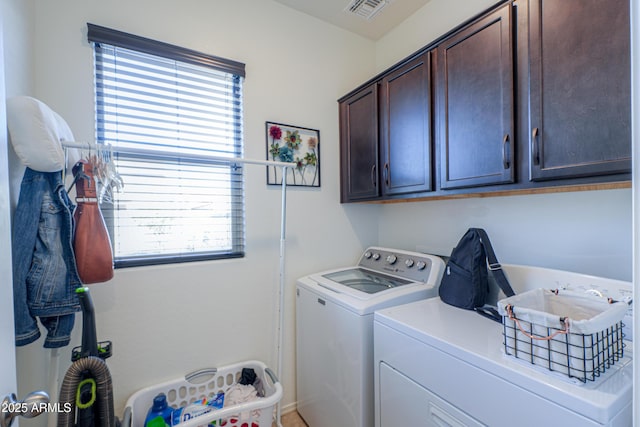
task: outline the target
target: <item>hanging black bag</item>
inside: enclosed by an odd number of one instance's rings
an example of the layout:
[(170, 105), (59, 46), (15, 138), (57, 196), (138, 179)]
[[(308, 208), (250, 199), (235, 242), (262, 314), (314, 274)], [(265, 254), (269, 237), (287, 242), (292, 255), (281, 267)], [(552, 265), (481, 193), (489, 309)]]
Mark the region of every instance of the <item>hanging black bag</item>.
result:
[(439, 294), (442, 301), (453, 306), (471, 310), (484, 306), (489, 293), (488, 270), (492, 272), (496, 281), (506, 296), (511, 296), (515, 294), (510, 285), (497, 259), (487, 234), (482, 228), (470, 228), (461, 239), (453, 250), (449, 259), (439, 289)]

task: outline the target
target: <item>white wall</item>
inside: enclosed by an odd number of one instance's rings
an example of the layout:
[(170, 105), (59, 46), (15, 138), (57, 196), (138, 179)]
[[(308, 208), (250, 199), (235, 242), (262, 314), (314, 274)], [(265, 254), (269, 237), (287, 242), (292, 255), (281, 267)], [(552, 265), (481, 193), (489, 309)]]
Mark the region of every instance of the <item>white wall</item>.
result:
[(467, 229), (471, 227), (483, 227), (490, 237), (498, 259), (504, 263), (532, 265), (565, 270), (629, 281), (632, 277), (632, 204), (631, 189), (544, 194), (539, 195), (462, 199), (392, 205), (385, 205), (381, 214), (379, 234), (381, 245), (421, 250), (447, 256)]
[[(630, 190), (622, 190), (485, 198), (393, 204), (384, 205), (379, 224), (379, 244), (413, 250), (420, 249), (448, 256), (458, 240), (469, 227), (484, 227), (490, 236), (500, 262), (535, 265), (581, 272), (624, 280), (632, 280), (632, 194)], [(432, 0), (376, 44), (376, 67), (381, 71), (426, 45), (465, 21), (495, 4), (493, 0)]]
[[(86, 21), (246, 63), (247, 75), (244, 88), (246, 158), (265, 158), (264, 124), (266, 120), (320, 129), (321, 189), (288, 189), (284, 367), (282, 375), (285, 407), (295, 400), (294, 353), (295, 278), (309, 273), (353, 262), (365, 246), (377, 243), (377, 206), (343, 206), (339, 204), (338, 98), (374, 73), (375, 44), (268, 0), (184, 0), (112, 0), (108, 2), (93, 0), (36, 0), (32, 15), (19, 17), (33, 32), (16, 36), (26, 41), (32, 37), (35, 48), (34, 65), (11, 70), (15, 77), (22, 72), (33, 73), (33, 90), (24, 89), (48, 104), (68, 121), (78, 141), (94, 139), (92, 50), (86, 39)], [(117, 415), (122, 413), (125, 400), (136, 390), (205, 366), (219, 366), (254, 357), (275, 368), (275, 331), (278, 276), (280, 189), (266, 186), (264, 168), (248, 166), (246, 172), (247, 256), (243, 259), (117, 270), (112, 282), (90, 286), (96, 308), (99, 339), (113, 340), (115, 354), (108, 362), (113, 379)], [(18, 349), (20, 392), (45, 387), (49, 354), (37, 343)], [(69, 364), (69, 348), (62, 350), (62, 375)], [(79, 345), (79, 315), (72, 345)], [(36, 419), (23, 424), (44, 422)]]
[(34, 0), (1, 0), (3, 31), (6, 36), (4, 40), (5, 56), (6, 60), (5, 64), (6, 92), (6, 96), (10, 97), (19, 94), (32, 91), (34, 71), (33, 62), (34, 49), (33, 45), (34, 29), (33, 14)]

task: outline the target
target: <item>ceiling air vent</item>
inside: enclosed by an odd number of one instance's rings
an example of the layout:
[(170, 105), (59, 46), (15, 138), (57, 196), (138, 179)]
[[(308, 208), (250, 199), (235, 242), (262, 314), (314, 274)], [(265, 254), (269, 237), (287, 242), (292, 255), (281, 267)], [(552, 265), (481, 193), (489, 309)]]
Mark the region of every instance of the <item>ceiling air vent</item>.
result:
[(388, 0), (352, 0), (346, 8), (345, 11), (359, 16), (363, 18), (368, 20), (373, 18), (377, 13), (387, 5)]

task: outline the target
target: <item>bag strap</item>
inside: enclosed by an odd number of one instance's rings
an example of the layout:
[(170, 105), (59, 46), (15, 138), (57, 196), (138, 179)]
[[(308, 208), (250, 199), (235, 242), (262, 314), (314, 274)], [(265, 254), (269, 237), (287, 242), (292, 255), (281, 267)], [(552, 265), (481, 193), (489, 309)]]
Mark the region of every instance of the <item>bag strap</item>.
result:
[(475, 230), (480, 236), (481, 241), (485, 249), (489, 266), (489, 270), (493, 273), (495, 280), (502, 290), (504, 294), (508, 297), (515, 295), (515, 293), (509, 283), (500, 264), (497, 259), (489, 238), (485, 230), (477, 227)]

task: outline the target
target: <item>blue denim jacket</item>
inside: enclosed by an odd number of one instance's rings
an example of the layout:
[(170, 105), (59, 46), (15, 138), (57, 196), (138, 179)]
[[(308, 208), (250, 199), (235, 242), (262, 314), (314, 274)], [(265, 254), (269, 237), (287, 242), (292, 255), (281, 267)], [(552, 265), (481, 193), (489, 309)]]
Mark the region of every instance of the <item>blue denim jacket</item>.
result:
[(29, 344), (41, 336), (35, 317), (39, 317), (42, 324), (47, 329), (47, 336), (44, 343), (44, 348), (58, 348), (68, 345), (73, 327), (75, 314), (80, 308), (75, 289), (82, 285), (77, 272), (73, 248), (73, 212), (75, 208), (68, 196), (63, 184), (61, 172), (37, 172), (27, 167), (22, 182), (18, 204), (14, 216), (12, 243), (14, 302), (16, 346)]

